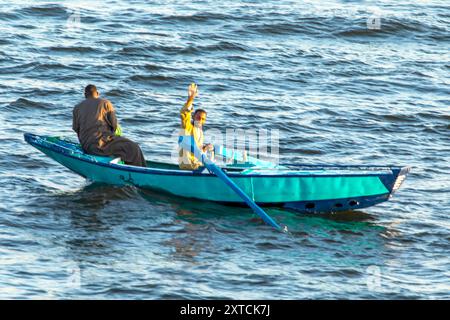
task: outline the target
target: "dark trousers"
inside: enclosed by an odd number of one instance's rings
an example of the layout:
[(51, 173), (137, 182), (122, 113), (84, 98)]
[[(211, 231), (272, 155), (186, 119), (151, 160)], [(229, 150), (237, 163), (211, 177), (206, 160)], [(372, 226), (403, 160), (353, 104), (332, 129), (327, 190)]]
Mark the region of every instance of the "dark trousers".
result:
[(120, 157), (125, 163), (125, 164), (143, 167), (146, 167), (146, 164), (144, 156), (138, 144), (126, 138), (122, 137), (114, 136), (101, 147), (90, 145), (86, 151), (91, 154), (103, 156), (111, 156)]

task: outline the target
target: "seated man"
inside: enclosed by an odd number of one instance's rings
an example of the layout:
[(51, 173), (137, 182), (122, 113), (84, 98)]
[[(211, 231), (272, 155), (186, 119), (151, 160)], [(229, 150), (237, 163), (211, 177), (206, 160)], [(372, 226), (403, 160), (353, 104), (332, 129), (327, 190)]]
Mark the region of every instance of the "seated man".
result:
[[(212, 144), (203, 145), (204, 140), (202, 127), (206, 121), (206, 111), (202, 109), (197, 109), (193, 114), (193, 118), (192, 120), (193, 102), (198, 93), (198, 89), (196, 84), (191, 84), (188, 89), (188, 99), (181, 110), (180, 114), (181, 118), (181, 127), (180, 136), (192, 136), (198, 148), (204, 152), (215, 149)], [(179, 165), (181, 169), (190, 170), (196, 170), (203, 165), (201, 162), (197, 160), (193, 153), (180, 149), (179, 152)]]
[(109, 100), (99, 98), (99, 93), (94, 85), (88, 85), (85, 89), (85, 100), (78, 104), (73, 110), (73, 130), (77, 133), (81, 146), (86, 153), (103, 156), (111, 156), (120, 157), (126, 164), (145, 167), (146, 163), (140, 147), (135, 142), (120, 136), (120, 129), (113, 106)]

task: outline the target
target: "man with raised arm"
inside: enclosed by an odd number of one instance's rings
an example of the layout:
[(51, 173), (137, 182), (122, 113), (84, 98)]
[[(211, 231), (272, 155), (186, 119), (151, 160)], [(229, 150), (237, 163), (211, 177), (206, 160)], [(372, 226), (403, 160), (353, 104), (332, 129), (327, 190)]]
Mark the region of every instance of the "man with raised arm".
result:
[[(180, 136), (188, 136), (193, 137), (193, 139), (198, 148), (204, 152), (212, 150), (214, 148), (212, 144), (204, 145), (203, 126), (205, 124), (207, 115), (206, 111), (202, 109), (198, 109), (194, 111), (193, 106), (194, 99), (198, 94), (198, 89), (197, 85), (193, 83), (188, 87), (188, 97), (187, 101), (182, 108), (180, 112), (181, 124)], [(179, 151), (179, 165), (181, 169), (190, 170), (196, 170), (203, 165), (201, 162), (197, 160), (194, 154), (180, 148)]]

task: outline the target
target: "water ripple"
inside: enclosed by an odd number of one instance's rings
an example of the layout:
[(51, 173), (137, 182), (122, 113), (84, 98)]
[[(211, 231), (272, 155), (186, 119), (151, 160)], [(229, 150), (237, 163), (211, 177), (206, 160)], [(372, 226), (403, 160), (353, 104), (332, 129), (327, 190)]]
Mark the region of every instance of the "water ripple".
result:
[[(0, 298), (36, 298), (267, 299), (408, 299), (449, 298), (448, 265), (450, 202), (448, 198), (450, 149), (448, 9), (436, 0), (418, 3), (379, 3), (380, 29), (367, 29), (367, 19), (375, 12), (363, 2), (302, 3), (297, 1), (226, 3), (214, 1), (171, 3), (115, 0), (86, 7), (66, 0), (55, 4), (0, 4), (0, 121), (3, 131), (0, 140), (0, 182), (4, 187), (0, 197)], [(102, 95), (113, 102), (125, 135), (139, 142), (149, 159), (171, 162), (172, 131), (179, 128), (178, 112), (186, 97), (186, 85), (195, 81), (201, 90), (195, 106), (208, 110), (207, 129), (280, 129), (280, 157), (284, 163), (389, 163), (414, 166), (410, 175), (391, 201), (363, 210), (316, 216), (268, 207), (268, 213), (290, 228), (289, 236), (272, 232), (250, 209), (177, 198), (153, 191), (93, 184), (74, 174), (23, 142), (24, 131), (76, 138), (71, 129), (72, 108), (83, 96), (83, 87), (88, 83), (96, 83)], [(366, 283), (373, 270), (380, 272), (382, 289), (370, 290)], [(69, 282), (74, 271), (80, 275), (80, 285)]]

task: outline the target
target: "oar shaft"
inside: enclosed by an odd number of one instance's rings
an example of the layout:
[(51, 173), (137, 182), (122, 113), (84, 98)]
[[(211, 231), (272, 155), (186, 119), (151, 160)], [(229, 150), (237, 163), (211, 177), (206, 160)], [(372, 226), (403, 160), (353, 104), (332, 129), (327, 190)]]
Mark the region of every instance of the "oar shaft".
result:
[(277, 223), (260, 208), (253, 200), (234, 183), (225, 173), (208, 159), (204, 155), (204, 163), (207, 168), (215, 174), (225, 183), (237, 194), (241, 197), (248, 206), (252, 208), (254, 212), (258, 214), (265, 222), (278, 230), (282, 229)]
[(180, 137), (179, 144), (181, 148), (188, 152), (192, 152), (197, 159), (205, 164), (205, 166), (234, 191), (246, 204), (268, 224), (280, 231), (282, 230), (281, 226), (279, 225), (269, 216), (242, 190), (218, 167), (210, 160), (209, 160), (205, 154), (201, 152), (194, 142), (193, 137), (186, 136), (184, 137)]

